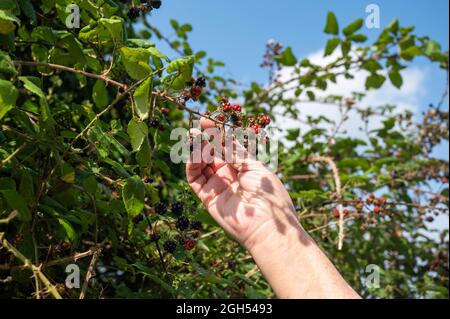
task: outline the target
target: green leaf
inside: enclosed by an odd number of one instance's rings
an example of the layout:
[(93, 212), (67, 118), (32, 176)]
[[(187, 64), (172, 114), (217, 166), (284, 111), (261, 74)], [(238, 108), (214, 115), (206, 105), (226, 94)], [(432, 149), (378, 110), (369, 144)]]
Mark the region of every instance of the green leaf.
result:
[(327, 16), (327, 20), (324, 32), (329, 34), (338, 35), (339, 32), (339, 28), (337, 20), (335, 14), (332, 12), (328, 12)]
[(1, 190), (0, 192), (3, 196), (6, 201), (6, 202), (10, 209), (15, 210), (17, 210), (19, 220), (24, 221), (30, 221), (31, 219), (31, 214), (26, 204), (25, 200), (16, 190), (12, 189), (7, 189), (9, 190)]
[(77, 232), (75, 230), (69, 222), (63, 219), (58, 219), (59, 224), (61, 225), (65, 232), (70, 242), (76, 242), (78, 238)]
[(432, 56), (437, 53), (440, 53), (441, 49), (441, 45), (437, 42), (433, 40), (429, 40), (426, 45), (425, 48), (425, 55), (430, 56)]
[(144, 140), (148, 135), (148, 128), (146, 124), (145, 123), (133, 118), (129, 123), (128, 126), (127, 132), (130, 137), (130, 140), (132, 145), (133, 151), (135, 151), (139, 150)]
[(10, 10), (16, 8), (16, 1), (14, 0), (2, 0), (0, 3), (0, 9), (8, 9)]
[(379, 62), (374, 59), (369, 59), (364, 62), (362, 66), (362, 69), (364, 69), (372, 73), (374, 73), (377, 71), (382, 69), (382, 67)]
[(361, 43), (367, 41), (368, 37), (363, 34), (353, 34), (355, 35), (351, 35), (347, 38), (350, 40), (357, 43)]
[(152, 89), (152, 84), (153, 80), (152, 77), (150, 77), (142, 83), (135, 91), (133, 96), (134, 96), (136, 107), (136, 112), (140, 119), (143, 120), (147, 119), (149, 115), (150, 107), (150, 100)]
[(394, 34), (398, 32), (399, 28), (399, 22), (397, 18), (394, 18), (388, 25), (386, 28), (389, 32), (394, 33)]
[(16, 16), (9, 12), (4, 10), (0, 10), (0, 34), (7, 34), (16, 29), (16, 25), (13, 23), (17, 23), (20, 27), (20, 21)]
[(149, 51), (150, 55), (151, 55), (155, 57), (159, 58), (166, 61), (166, 62), (170, 62), (170, 59), (164, 54), (157, 49), (158, 48), (153, 47), (149, 47), (147, 50)]
[(129, 216), (132, 218), (136, 217), (142, 211), (144, 207), (145, 191), (145, 186), (138, 176), (134, 176), (127, 179), (124, 186), (122, 190), (122, 196), (124, 204)]
[(135, 48), (121, 47), (120, 52), (124, 66), (128, 74), (135, 80), (140, 80), (150, 75), (152, 71), (148, 63), (149, 58), (151, 53), (146, 49), (140, 48)]
[(136, 154), (136, 160), (141, 168), (146, 167), (150, 164), (151, 160), (151, 151), (149, 141), (147, 137), (146, 137), (143, 142), (139, 150)]
[(19, 80), (23, 82), (25, 88), (30, 92), (35, 94), (41, 98), (45, 98), (45, 94), (44, 93), (40, 87), (40, 79), (36, 77), (28, 76), (22, 76), (18, 78), (20, 79)]
[(96, 106), (102, 109), (108, 105), (109, 101), (109, 96), (104, 81), (100, 80), (97, 80), (93, 87), (92, 96), (93, 99)]
[(341, 48), (343, 56), (347, 56), (351, 49), (351, 41), (347, 40), (348, 41), (341, 41)]
[(393, 70), (391, 71), (390, 71), (388, 75), (391, 82), (395, 87), (400, 88), (402, 88), (401, 87), (403, 83), (403, 79), (399, 71)]
[(291, 47), (287, 47), (284, 51), (277, 59), (278, 62), (285, 66), (293, 66), (297, 64), (297, 59), (293, 53), (292, 49)]
[(171, 62), (167, 67), (167, 72), (172, 75), (169, 81), (173, 89), (177, 90), (185, 88), (187, 82), (191, 80), (192, 77), (193, 67), (195, 61), (195, 57), (191, 56), (179, 58)]
[(37, 18), (36, 13), (33, 6), (31, 2), (31, 0), (20, 0), (18, 2), (20, 6), (21, 11), (35, 24), (37, 24)]
[(17, 71), (9, 55), (6, 53), (0, 50), (0, 72), (6, 73), (12, 75), (17, 75)]
[(422, 54), (422, 50), (419, 47), (415, 46), (411, 46), (406, 49), (401, 51), (401, 54), (400, 54), (403, 59), (409, 61), (413, 59), (414, 57)]
[(338, 38), (331, 38), (333, 39), (329, 39), (326, 45), (324, 56), (328, 56), (332, 54), (340, 43), (340, 39)]
[(348, 25), (342, 30), (344, 35), (348, 37), (348, 36), (352, 35), (357, 31), (363, 26), (363, 19), (358, 19)]
[(386, 79), (384, 76), (377, 74), (371, 74), (366, 80), (366, 89), (368, 90), (373, 89), (377, 89), (381, 87), (384, 83)]
[(18, 95), (18, 91), (11, 82), (0, 79), (0, 119), (1, 119), (5, 116), (7, 112), (13, 108), (15, 106)]

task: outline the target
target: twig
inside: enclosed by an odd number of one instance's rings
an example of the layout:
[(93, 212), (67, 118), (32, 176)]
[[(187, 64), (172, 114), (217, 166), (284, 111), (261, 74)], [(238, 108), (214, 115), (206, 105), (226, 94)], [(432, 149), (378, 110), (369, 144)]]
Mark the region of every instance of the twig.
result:
[(101, 252), (101, 248), (95, 251), (93, 255), (90, 263), (88, 269), (83, 285), (82, 290), (80, 294), (79, 299), (84, 299), (88, 286), (89, 282), (92, 277), (94, 270), (94, 268), (97, 262), (99, 256)]
[(32, 66), (40, 66), (47, 67), (63, 71), (66, 71), (74, 73), (81, 74), (88, 77), (98, 79), (104, 81), (105, 83), (112, 84), (124, 90), (128, 90), (128, 86), (124, 84), (111, 79), (102, 74), (103, 75), (100, 75), (69, 67), (61, 65), (55, 64), (38, 62), (26, 61), (13, 61), (13, 63), (17, 65)]
[(46, 276), (42, 273), (41, 268), (36, 266), (19, 251), (4, 238), (4, 233), (0, 233), (0, 241), (1, 245), (5, 248), (17, 258), (21, 260), (25, 267), (30, 269), (41, 281), (47, 289), (50, 294), (56, 299), (62, 299), (62, 298), (55, 286), (48, 280)]
[(6, 164), (13, 158), (21, 151), (25, 148), (27, 144), (25, 143), (20, 146), (7, 157), (1, 161), (0, 167)]
[[(341, 182), (338, 169), (334, 161), (331, 157), (317, 156), (309, 158), (309, 162), (320, 162), (328, 164), (333, 173), (334, 180), (336, 189), (336, 195), (339, 201), (342, 199), (342, 189)], [(338, 205), (339, 217), (339, 234), (338, 249), (341, 250), (343, 245), (343, 241), (345, 236), (344, 229), (344, 219), (343, 206), (340, 201)]]
[(0, 219), (0, 224), (6, 224), (8, 223), (16, 217), (17, 217), (18, 213), (17, 210), (13, 210), (9, 215), (9, 216), (3, 219)]

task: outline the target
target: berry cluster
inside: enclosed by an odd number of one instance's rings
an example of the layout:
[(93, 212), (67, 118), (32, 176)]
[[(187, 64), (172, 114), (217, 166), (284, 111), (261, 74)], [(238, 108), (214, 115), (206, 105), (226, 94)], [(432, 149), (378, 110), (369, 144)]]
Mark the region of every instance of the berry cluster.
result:
[(192, 99), (192, 100), (196, 101), (199, 99), (203, 92), (203, 90), (206, 86), (206, 79), (202, 77), (201, 77), (196, 80), (194, 79), (187, 83), (190, 88), (190, 90), (189, 91), (184, 93), (183, 97), (185, 102), (186, 102)]
[[(132, 20), (134, 20), (139, 17), (140, 13), (146, 13), (151, 11), (154, 9), (158, 9), (162, 6), (162, 1), (160, 0), (140, 0), (141, 4), (138, 6), (134, 6), (130, 8), (127, 14), (128, 17)], [(121, 0), (121, 2), (126, 4), (131, 2), (129, 1), (131, 0)]]
[[(225, 123), (225, 122), (230, 121), (234, 126), (241, 127), (246, 127), (251, 129), (255, 134), (259, 134), (266, 126), (270, 124), (271, 120), (269, 116), (261, 113), (256, 117), (251, 117), (247, 118), (242, 112), (242, 106), (238, 104), (232, 104), (227, 97), (222, 97), (220, 101), (219, 106), (216, 112), (220, 112), (215, 118), (217, 121)], [(212, 113), (207, 113), (208, 116)]]

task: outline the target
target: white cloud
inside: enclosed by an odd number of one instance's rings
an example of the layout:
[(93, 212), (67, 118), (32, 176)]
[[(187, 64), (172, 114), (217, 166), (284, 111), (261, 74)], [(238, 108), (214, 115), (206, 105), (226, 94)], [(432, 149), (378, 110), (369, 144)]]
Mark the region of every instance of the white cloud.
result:
[[(402, 71), (404, 83), (400, 90), (396, 88), (387, 80), (381, 89), (373, 91), (367, 92), (366, 96), (359, 105), (361, 107), (378, 106), (388, 104), (397, 105), (397, 112), (403, 112), (409, 110), (415, 114), (419, 114), (421, 98), (427, 93), (424, 87), (424, 81), (428, 71), (426, 68), (411, 67)], [(352, 92), (364, 92), (366, 78), (368, 73), (365, 71), (359, 71), (354, 74), (354, 79), (346, 79), (342, 76), (338, 77), (337, 84), (329, 84), (326, 92), (318, 91), (314, 91), (318, 97), (330, 95), (338, 95), (346, 97), (352, 96)], [(304, 119), (307, 116), (317, 117), (321, 115), (325, 116), (334, 121), (339, 121), (341, 117), (337, 106), (327, 104), (309, 103), (299, 103), (297, 106), (301, 114), (300, 118)], [(346, 131), (348, 135), (355, 137), (363, 137), (363, 134), (359, 131), (359, 127), (363, 124), (355, 112), (351, 112), (349, 120), (341, 128)], [(335, 60), (337, 55), (323, 57), (323, 49), (307, 56), (313, 64), (325, 65)], [(282, 129), (297, 128), (308, 128), (303, 124), (287, 116), (278, 116), (276, 120), (278, 124), (282, 123)], [(280, 79), (283, 81), (292, 77), (292, 68), (285, 68), (280, 71)], [(369, 123), (369, 129), (373, 129), (380, 126), (380, 119), (373, 118), (371, 123)], [(276, 107), (274, 112), (281, 114), (284, 110), (280, 107)], [(293, 97), (292, 92), (288, 92), (286, 98)], [(331, 129), (330, 125), (322, 126), (327, 129)]]

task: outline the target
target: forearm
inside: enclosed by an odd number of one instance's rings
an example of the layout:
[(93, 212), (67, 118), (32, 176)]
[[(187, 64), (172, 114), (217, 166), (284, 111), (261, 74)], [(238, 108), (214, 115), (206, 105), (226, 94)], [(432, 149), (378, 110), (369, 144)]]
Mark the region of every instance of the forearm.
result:
[(265, 277), (279, 298), (360, 298), (345, 281), (330, 261), (308, 234), (299, 226), (289, 224), (278, 228), (271, 225), (264, 225), (260, 231), (263, 236), (259, 236), (257, 242), (252, 243), (248, 249)]

